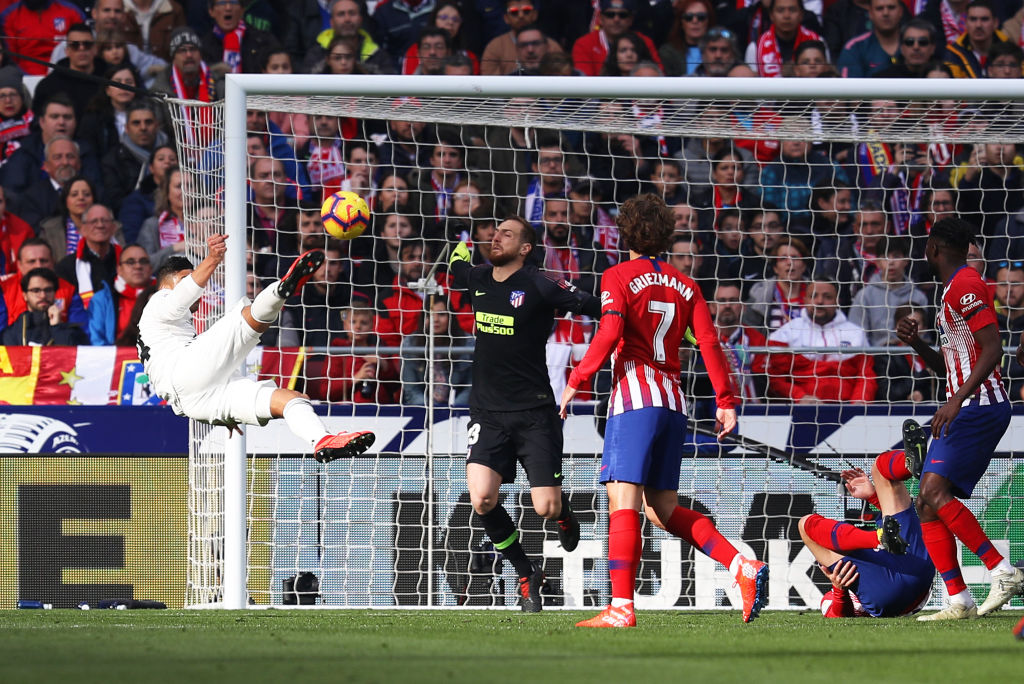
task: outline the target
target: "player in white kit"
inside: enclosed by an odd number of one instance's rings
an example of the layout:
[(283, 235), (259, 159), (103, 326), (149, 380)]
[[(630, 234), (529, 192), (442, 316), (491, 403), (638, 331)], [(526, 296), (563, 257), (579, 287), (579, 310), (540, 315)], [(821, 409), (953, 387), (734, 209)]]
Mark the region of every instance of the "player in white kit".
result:
[(293, 390), (279, 388), (271, 381), (256, 381), (241, 375), (240, 367), (250, 351), (258, 345), (261, 336), (277, 318), (286, 300), (301, 288), (325, 260), (323, 250), (312, 250), (298, 257), (282, 280), (264, 289), (251, 303), (244, 297), (209, 329), (197, 335), (191, 318), (212, 275), (225, 256), (227, 235), (213, 235), (207, 239), (208, 255), (196, 268), (186, 257), (171, 256), (157, 274), (157, 290), (146, 305), (139, 323), (138, 349), (147, 374), (158, 396), (167, 401), (176, 413), (198, 421), (225, 426), (241, 433), (240, 424), (264, 425), (272, 418), (284, 418), (292, 432), (309, 443), (317, 460), (325, 463), (338, 458), (358, 455), (371, 446), (376, 436), (370, 431), (343, 432), (331, 435), (314, 411), (307, 395)]

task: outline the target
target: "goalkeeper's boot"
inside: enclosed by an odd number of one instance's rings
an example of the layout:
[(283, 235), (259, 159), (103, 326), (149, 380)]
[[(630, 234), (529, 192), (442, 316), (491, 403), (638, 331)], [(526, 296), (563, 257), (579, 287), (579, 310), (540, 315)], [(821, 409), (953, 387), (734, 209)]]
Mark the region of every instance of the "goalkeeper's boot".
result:
[(951, 602), (946, 608), (936, 613), (917, 617), (917, 621), (939, 621), (952, 620), (975, 619), (978, 617), (978, 613), (977, 606), (973, 605), (969, 606), (956, 602)]
[(577, 548), (580, 538), (580, 528), (578, 520), (571, 510), (568, 517), (563, 520), (556, 521), (558, 528), (558, 539), (560, 544), (565, 551), (572, 552)]
[(596, 628), (611, 628), (632, 627), (636, 627), (636, 619), (634, 609), (634, 605), (632, 602), (622, 607), (614, 607), (610, 605), (595, 617), (575, 623), (577, 627)]
[(353, 457), (363, 453), (375, 442), (375, 434), (370, 431), (357, 431), (355, 432), (342, 432), (335, 435), (327, 435), (318, 442), (314, 448), (314, 457), (318, 462), (325, 463), (341, 458)]
[(743, 622), (748, 623), (757, 617), (767, 601), (767, 596), (769, 573), (768, 565), (760, 561), (741, 558), (740, 566), (735, 579), (741, 591), (743, 614)]
[(521, 608), (523, 612), (535, 613), (542, 611), (542, 599), (540, 591), (544, 580), (544, 575), (540, 566), (534, 563), (531, 575), (518, 578), (518, 591)]
[(293, 263), (286, 274), (277, 285), (279, 296), (285, 299), (289, 298), (299, 291), (303, 286), (325, 261), (326, 257), (324, 250), (314, 249), (301, 254)]
[(923, 465), (927, 451), (927, 435), (919, 424), (912, 419), (907, 419), (903, 424), (902, 432), (903, 436), (906, 468), (914, 478), (920, 479)]
[(901, 535), (901, 527), (899, 521), (895, 518), (891, 516), (884, 516), (881, 525), (877, 531), (879, 543), (879, 546), (886, 551), (895, 555), (903, 555), (907, 553), (908, 543)]
[(1020, 640), (1024, 640), (1024, 617), (1022, 617), (1020, 621), (1017, 623), (1013, 629), (1013, 633), (1016, 638)]
[(1015, 567), (1013, 572), (993, 572), (990, 591), (987, 598), (978, 608), (977, 614), (981, 616), (1000, 610), (1011, 599), (1024, 591), (1024, 570)]

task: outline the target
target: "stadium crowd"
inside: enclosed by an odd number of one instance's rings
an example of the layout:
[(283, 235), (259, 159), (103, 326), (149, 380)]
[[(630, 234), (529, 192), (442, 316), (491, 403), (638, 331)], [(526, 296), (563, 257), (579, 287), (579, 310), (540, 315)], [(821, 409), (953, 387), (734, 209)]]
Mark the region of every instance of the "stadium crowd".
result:
[[(464, 404), (469, 357), (455, 348), (471, 346), (473, 315), (443, 267), (434, 274), (445, 295), (430, 301), (417, 286), (450, 241), (469, 240), (477, 263), (484, 262), (496, 219), (518, 212), (539, 230), (533, 257), (547, 272), (597, 294), (602, 271), (624, 258), (614, 220), (617, 205), (643, 191), (658, 194), (674, 209), (677, 233), (666, 259), (698, 282), (711, 305), (733, 372), (736, 394), (745, 401), (844, 402), (934, 400), (942, 383), (911, 353), (865, 353), (866, 347), (898, 347), (896, 320), (912, 315), (927, 332), (941, 288), (923, 262), (923, 243), (933, 222), (956, 213), (977, 225), (979, 245), (970, 262), (994, 288), (1005, 345), (1017, 347), (1024, 325), (1024, 160), (1015, 144), (891, 144), (866, 135), (860, 144), (770, 139), (788, 112), (764, 102), (754, 110), (705, 111), (758, 131), (757, 139), (690, 138), (482, 126), (459, 128), (415, 122), (257, 111), (248, 112), (250, 297), (258, 292), (303, 250), (325, 247), (328, 257), (314, 287), (304, 289), (264, 338), (265, 345), (339, 348), (309, 358), (306, 391), (315, 398), (339, 401), (424, 404), (429, 386), (439, 404)], [(578, 75), (627, 77), (902, 78), (1022, 78), (1024, 9), (1020, 0), (596, 0), (403, 0), (195, 1), (157, 0), (0, 0), (0, 31), (5, 47), (0, 75), (0, 267), (3, 342), (11, 344), (134, 344), (138, 317), (151, 291), (152, 275), (166, 257), (184, 252), (189, 233), (222, 217), (215, 191), (179, 166), (167, 104), (150, 92), (209, 102), (220, 98), (226, 73)], [(326, 239), (319, 221), (320, 200), (340, 188), (360, 193), (374, 210), (368, 234), (349, 243)], [(811, 134), (840, 117), (855, 132), (887, 119), (923, 115), (884, 100), (851, 105), (821, 102), (807, 114)], [(550, 340), (564, 346), (561, 362), (575, 363), (570, 344), (588, 341), (594, 322), (579, 317), (560, 320)], [(1024, 401), (1024, 370), (1008, 354), (1003, 371), (1013, 401)], [(630, 114), (640, 128), (660, 122), (669, 112), (637, 103)], [(963, 111), (953, 104), (928, 110), (936, 126), (955, 126)], [(430, 384), (421, 348), (431, 328), (439, 351)], [(785, 352), (786, 347), (835, 347), (828, 353)], [(192, 136), (204, 122), (185, 121), (178, 134)], [(215, 164), (216, 144), (192, 168)], [(779, 346), (778, 354), (751, 354), (748, 347)], [(509, 108), (530, 108), (533, 101), (514, 99)], [(186, 196), (196, 203), (186, 221)], [(402, 112), (417, 103), (402, 97)]]

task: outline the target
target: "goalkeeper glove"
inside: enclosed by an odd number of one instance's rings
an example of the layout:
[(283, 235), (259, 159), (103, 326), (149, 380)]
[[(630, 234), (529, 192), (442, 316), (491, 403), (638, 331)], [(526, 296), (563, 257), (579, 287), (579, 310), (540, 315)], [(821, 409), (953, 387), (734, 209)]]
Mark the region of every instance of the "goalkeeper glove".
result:
[(452, 252), (448, 265), (452, 266), (457, 262), (461, 261), (469, 263), (471, 260), (471, 254), (465, 241), (460, 241)]
[(695, 347), (699, 347), (696, 339), (691, 329), (687, 327), (684, 333), (684, 340), (690, 343)]

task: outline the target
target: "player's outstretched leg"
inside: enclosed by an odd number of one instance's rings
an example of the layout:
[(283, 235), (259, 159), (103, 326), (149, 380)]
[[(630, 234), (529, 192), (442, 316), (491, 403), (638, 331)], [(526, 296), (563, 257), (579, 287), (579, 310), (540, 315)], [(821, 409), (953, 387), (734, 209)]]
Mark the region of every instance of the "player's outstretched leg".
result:
[(903, 436), (906, 468), (914, 478), (920, 478), (927, 449), (927, 437), (921, 426), (912, 419), (908, 419), (904, 422), (902, 430)]
[[(672, 534), (683, 539), (729, 569), (740, 589), (742, 600), (742, 616), (745, 623), (755, 620), (767, 602), (767, 594), (769, 571), (768, 565), (755, 559), (748, 559), (740, 555), (733, 545), (720, 533), (709, 518), (699, 512), (673, 504), (667, 518), (660, 518), (657, 512), (649, 505), (647, 510), (648, 516), (657, 525)], [(672, 491), (669, 496), (674, 503), (676, 495)], [(654, 500), (650, 497), (648, 503)]]
[[(307, 441), (313, 449), (314, 458), (323, 464), (338, 458), (351, 457), (361, 454), (373, 444), (376, 436), (370, 431), (341, 432), (337, 434), (329, 434), (322, 420), (315, 412), (308, 397), (293, 390), (279, 388), (270, 390), (269, 401), (270, 416), (274, 418), (283, 418), (291, 431), (297, 436)], [(257, 402), (265, 401), (262, 394), (257, 396)]]
[(318, 441), (314, 448), (314, 458), (319, 462), (325, 464), (337, 459), (354, 457), (366, 451), (375, 442), (375, 434), (370, 431), (356, 431), (354, 432), (342, 432), (332, 435), (327, 435)]
[(281, 298), (286, 299), (297, 293), (309, 279), (319, 268), (326, 258), (323, 250), (316, 249), (305, 252), (295, 260), (289, 270), (277, 286), (277, 293)]
[(1018, 640), (1024, 640), (1024, 617), (1022, 617), (1020, 621), (1017, 623), (1013, 629), (1013, 633)]

